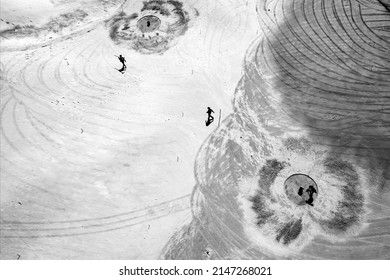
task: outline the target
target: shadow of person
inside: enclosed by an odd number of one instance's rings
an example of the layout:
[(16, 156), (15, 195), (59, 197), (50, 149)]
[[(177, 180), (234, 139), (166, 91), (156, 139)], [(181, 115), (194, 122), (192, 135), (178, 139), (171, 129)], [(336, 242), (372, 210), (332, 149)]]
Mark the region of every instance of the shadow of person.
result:
[(123, 65), (121, 69), (116, 69), (123, 74), (124, 74), (125, 71), (127, 67), (124, 65)]

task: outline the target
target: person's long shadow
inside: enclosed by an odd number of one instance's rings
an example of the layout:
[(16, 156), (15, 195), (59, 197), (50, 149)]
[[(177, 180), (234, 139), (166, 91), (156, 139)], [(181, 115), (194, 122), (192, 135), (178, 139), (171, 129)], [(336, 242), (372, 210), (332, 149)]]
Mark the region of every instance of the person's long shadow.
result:
[(121, 69), (116, 69), (123, 74), (124, 74), (126, 68), (127, 68), (123, 63), (123, 65)]
[(210, 116), (209, 116), (207, 121), (205, 121), (206, 126), (208, 126), (214, 121), (214, 117)]

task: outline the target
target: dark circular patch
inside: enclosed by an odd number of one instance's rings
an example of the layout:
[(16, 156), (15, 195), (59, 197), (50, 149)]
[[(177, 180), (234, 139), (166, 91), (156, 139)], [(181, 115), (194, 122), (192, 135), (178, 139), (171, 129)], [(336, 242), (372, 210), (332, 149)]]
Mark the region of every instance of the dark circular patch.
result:
[(157, 17), (152, 15), (147, 15), (149, 16), (145, 16), (138, 20), (137, 25), (138, 29), (140, 29), (143, 33), (147, 33), (152, 32), (159, 29), (159, 28), (161, 24), (161, 20)]
[(287, 178), (284, 184), (285, 190), (288, 198), (293, 202), (298, 205), (305, 205), (307, 204), (313, 206), (313, 202), (317, 197), (318, 193), (318, 189), (317, 185), (313, 179), (307, 175), (303, 174), (294, 174)]

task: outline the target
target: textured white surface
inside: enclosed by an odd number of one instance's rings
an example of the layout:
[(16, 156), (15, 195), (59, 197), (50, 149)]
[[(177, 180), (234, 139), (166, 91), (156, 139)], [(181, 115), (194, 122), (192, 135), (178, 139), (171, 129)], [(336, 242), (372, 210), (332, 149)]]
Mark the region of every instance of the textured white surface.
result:
[[(231, 101), (236, 85), (241, 75), (242, 63), (247, 47), (255, 35), (257, 26), (253, 3), (246, 5), (246, 1), (196, 1), (185, 3), (199, 10), (199, 16), (188, 31), (178, 39), (178, 44), (162, 55), (144, 55), (115, 46), (110, 40), (103, 23), (97, 24), (87, 32), (46, 42), (32, 48), (24, 40), (23, 51), (1, 52), (1, 129), (1, 259), (14, 259), (19, 255), (24, 259), (155, 259), (173, 233), (183, 225), (190, 222), (190, 195), (195, 182), (193, 168), (196, 154), (201, 144), (210, 132), (217, 127), (217, 120), (209, 127), (204, 126), (206, 107), (210, 106), (217, 112), (222, 109), (222, 118), (232, 112)], [(124, 75), (116, 71), (121, 65), (115, 56), (121, 54), (126, 57), (128, 68)], [(128, 12), (135, 11), (141, 1), (131, 3), (123, 8)]]

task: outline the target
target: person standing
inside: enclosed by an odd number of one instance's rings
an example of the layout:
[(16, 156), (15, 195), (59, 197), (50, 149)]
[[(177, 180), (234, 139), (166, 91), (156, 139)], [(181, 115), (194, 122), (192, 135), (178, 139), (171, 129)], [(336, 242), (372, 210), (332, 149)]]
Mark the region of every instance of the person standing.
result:
[(123, 74), (127, 67), (125, 63), (126, 61), (126, 59), (120, 54), (121, 55), (117, 56), (119, 60), (122, 64), (122, 68), (120, 69), (116, 69)]
[(206, 113), (208, 114), (208, 118), (207, 121), (205, 121), (206, 126), (208, 126), (213, 122), (214, 118), (211, 114), (215, 112), (209, 107), (207, 107), (207, 109)]

